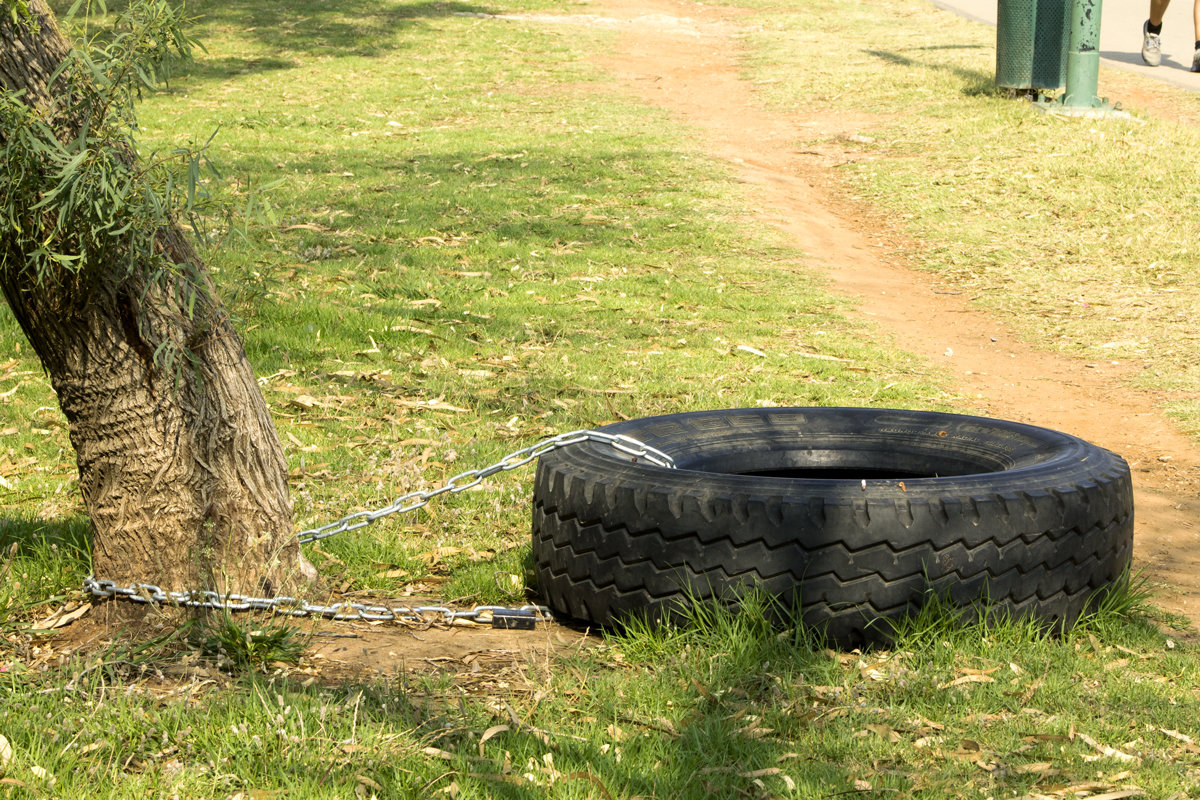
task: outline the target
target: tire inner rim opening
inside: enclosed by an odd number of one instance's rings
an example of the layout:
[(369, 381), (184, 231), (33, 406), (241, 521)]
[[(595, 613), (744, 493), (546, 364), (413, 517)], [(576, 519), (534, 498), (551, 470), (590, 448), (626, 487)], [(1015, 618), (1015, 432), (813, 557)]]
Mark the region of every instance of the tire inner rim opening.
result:
[(766, 449), (753, 451), (731, 452), (710, 451), (697, 458), (676, 457), (677, 468), (722, 474), (769, 478), (818, 480), (910, 480), (967, 476), (1008, 470), (1017, 465), (1012, 460), (993, 453), (961, 454), (935, 453), (898, 449), (894, 441), (883, 446), (860, 449)]

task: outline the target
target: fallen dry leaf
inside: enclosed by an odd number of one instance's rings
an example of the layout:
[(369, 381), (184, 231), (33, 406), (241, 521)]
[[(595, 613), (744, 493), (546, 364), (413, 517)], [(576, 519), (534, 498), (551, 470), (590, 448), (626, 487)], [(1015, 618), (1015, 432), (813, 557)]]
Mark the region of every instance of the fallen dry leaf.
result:
[(874, 734), (886, 741), (897, 743), (901, 741), (901, 737), (890, 725), (884, 724), (867, 724), (862, 734), (869, 732)]
[(323, 407), (326, 405), (310, 395), (302, 394), (290, 400), (290, 404), (308, 410), (319, 407)]
[(1168, 736), (1174, 738), (1187, 744), (1193, 744), (1192, 738), (1186, 735), (1174, 730), (1162, 728), (1159, 728), (1159, 731)]
[(498, 724), (487, 729), (481, 736), (478, 747), (480, 757), (484, 758), (484, 745), (487, 741), (501, 733), (509, 732), (511, 729), (510, 725)]
[(91, 609), (91, 603), (84, 603), (68, 611), (68, 605), (63, 606), (44, 619), (34, 624), (32, 628), (42, 630), (51, 630), (66, 626), (88, 613)]
[(55, 776), (43, 767), (36, 765), (30, 766), (30, 772), (39, 779), (45, 782), (47, 786), (52, 787), (55, 785), (57, 780)]
[(1035, 762), (1033, 763), (1019, 765), (1013, 768), (1016, 773), (1023, 774), (1036, 774), (1043, 775), (1058, 774), (1060, 771), (1052, 764), (1048, 762)]
[[(1143, 790), (1136, 788), (1119, 789), (1115, 790), (1111, 783), (1085, 782), (1057, 788), (1050, 794), (1032, 794), (1022, 796), (1014, 800), (1055, 800), (1072, 798), (1086, 798), (1086, 800), (1118, 800), (1146, 794)], [(1093, 792), (1103, 792), (1098, 795)]]
[(462, 408), (443, 402), (441, 398), (437, 398), (432, 400), (421, 400), (409, 398), (398, 398), (393, 401), (400, 406), (405, 408), (434, 410), (443, 411), (449, 411), (457, 413), (469, 413), (469, 410)]
[(1075, 737), (1097, 750), (1100, 754), (1100, 756), (1090, 758), (1087, 756), (1082, 757), (1086, 760), (1094, 760), (1100, 757), (1109, 757), (1128, 762), (1136, 762), (1142, 760), (1138, 757), (1118, 750), (1109, 746), (1100, 744), (1089, 736), (1082, 733), (1076, 732)]
[(949, 682), (938, 685), (938, 689), (942, 690), (970, 683), (991, 683), (996, 680), (989, 675), (973, 673), (969, 673), (961, 676)]

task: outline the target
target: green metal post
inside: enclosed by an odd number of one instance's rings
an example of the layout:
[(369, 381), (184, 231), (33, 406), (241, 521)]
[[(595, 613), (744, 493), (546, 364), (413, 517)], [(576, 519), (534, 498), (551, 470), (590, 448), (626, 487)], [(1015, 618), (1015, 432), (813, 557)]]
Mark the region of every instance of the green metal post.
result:
[(1066, 84), (1063, 106), (1067, 108), (1090, 108), (1098, 106), (1101, 102), (1097, 96), (1099, 61), (1099, 46), (1102, 0), (1074, 0), (1071, 16)]
[(1032, 105), (1040, 111), (1067, 116), (1098, 117), (1129, 117), (1128, 113), (1097, 96), (1100, 53), (1099, 48), (1102, 0), (1073, 0), (1071, 11), (1064, 94), (1056, 100), (1041, 98)]

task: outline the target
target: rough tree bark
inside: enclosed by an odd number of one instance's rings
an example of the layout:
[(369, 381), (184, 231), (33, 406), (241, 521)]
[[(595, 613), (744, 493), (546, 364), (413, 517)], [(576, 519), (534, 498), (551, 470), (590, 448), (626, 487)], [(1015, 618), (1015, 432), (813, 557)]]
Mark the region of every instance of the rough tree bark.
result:
[[(80, 275), (38, 284), (20, 268), (0, 268), (0, 288), (49, 376), (67, 420), (77, 458), (82, 495), (95, 529), (93, 564), (96, 576), (123, 583), (150, 582), (169, 590), (208, 589), (258, 594), (293, 588), (303, 563), (292, 532), (286, 463), (267, 408), (239, 338), (217, 298), (204, 266), (177, 224), (160, 228), (156, 246), (173, 263), (191, 265), (200, 293), (194, 308), (188, 310), (182, 278), (166, 279), (109, 269), (105, 264), (87, 265)], [(69, 50), (44, 0), (31, 0), (29, 7), (37, 24), (15, 23), (0, 2), (0, 88), (24, 92), (23, 103), (44, 110), (62, 88), (49, 82)], [(0, 260), (11, 266), (26, 262), (10, 232), (0, 230)], [(58, 120), (55, 130), (63, 142), (78, 134), (77, 124)], [(163, 344), (181, 356), (168, 363), (158, 356)], [(0, 146), (7, 134), (0, 128)]]

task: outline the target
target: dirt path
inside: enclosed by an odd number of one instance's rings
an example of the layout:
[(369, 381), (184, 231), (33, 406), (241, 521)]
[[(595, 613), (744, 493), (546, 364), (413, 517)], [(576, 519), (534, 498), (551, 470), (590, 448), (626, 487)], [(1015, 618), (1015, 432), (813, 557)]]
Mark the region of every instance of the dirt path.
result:
[(792, 237), (812, 265), (828, 273), (836, 290), (857, 298), (860, 310), (896, 345), (954, 371), (962, 395), (973, 399), (975, 413), (1027, 422), (1072, 433), (1122, 454), (1132, 465), (1135, 485), (1135, 561), (1159, 586), (1158, 604), (1200, 623), (1200, 530), (1197, 526), (1200, 452), (1157, 411), (1155, 396), (1129, 388), (1123, 380), (1132, 365), (1079, 361), (1022, 344), (1001, 322), (971, 307), (955, 288), (904, 266), (904, 236), (840, 196), (831, 167), (844, 157), (840, 152), (797, 151), (797, 143), (821, 134), (855, 133), (870, 122), (848, 114), (789, 116), (770, 112), (756, 101), (751, 86), (738, 78), (739, 41), (733, 37), (738, 10), (667, 0), (597, 0), (594, 23), (619, 30), (618, 51), (603, 65), (630, 91), (669, 110), (706, 133), (705, 147), (755, 189), (765, 206), (764, 216)]

